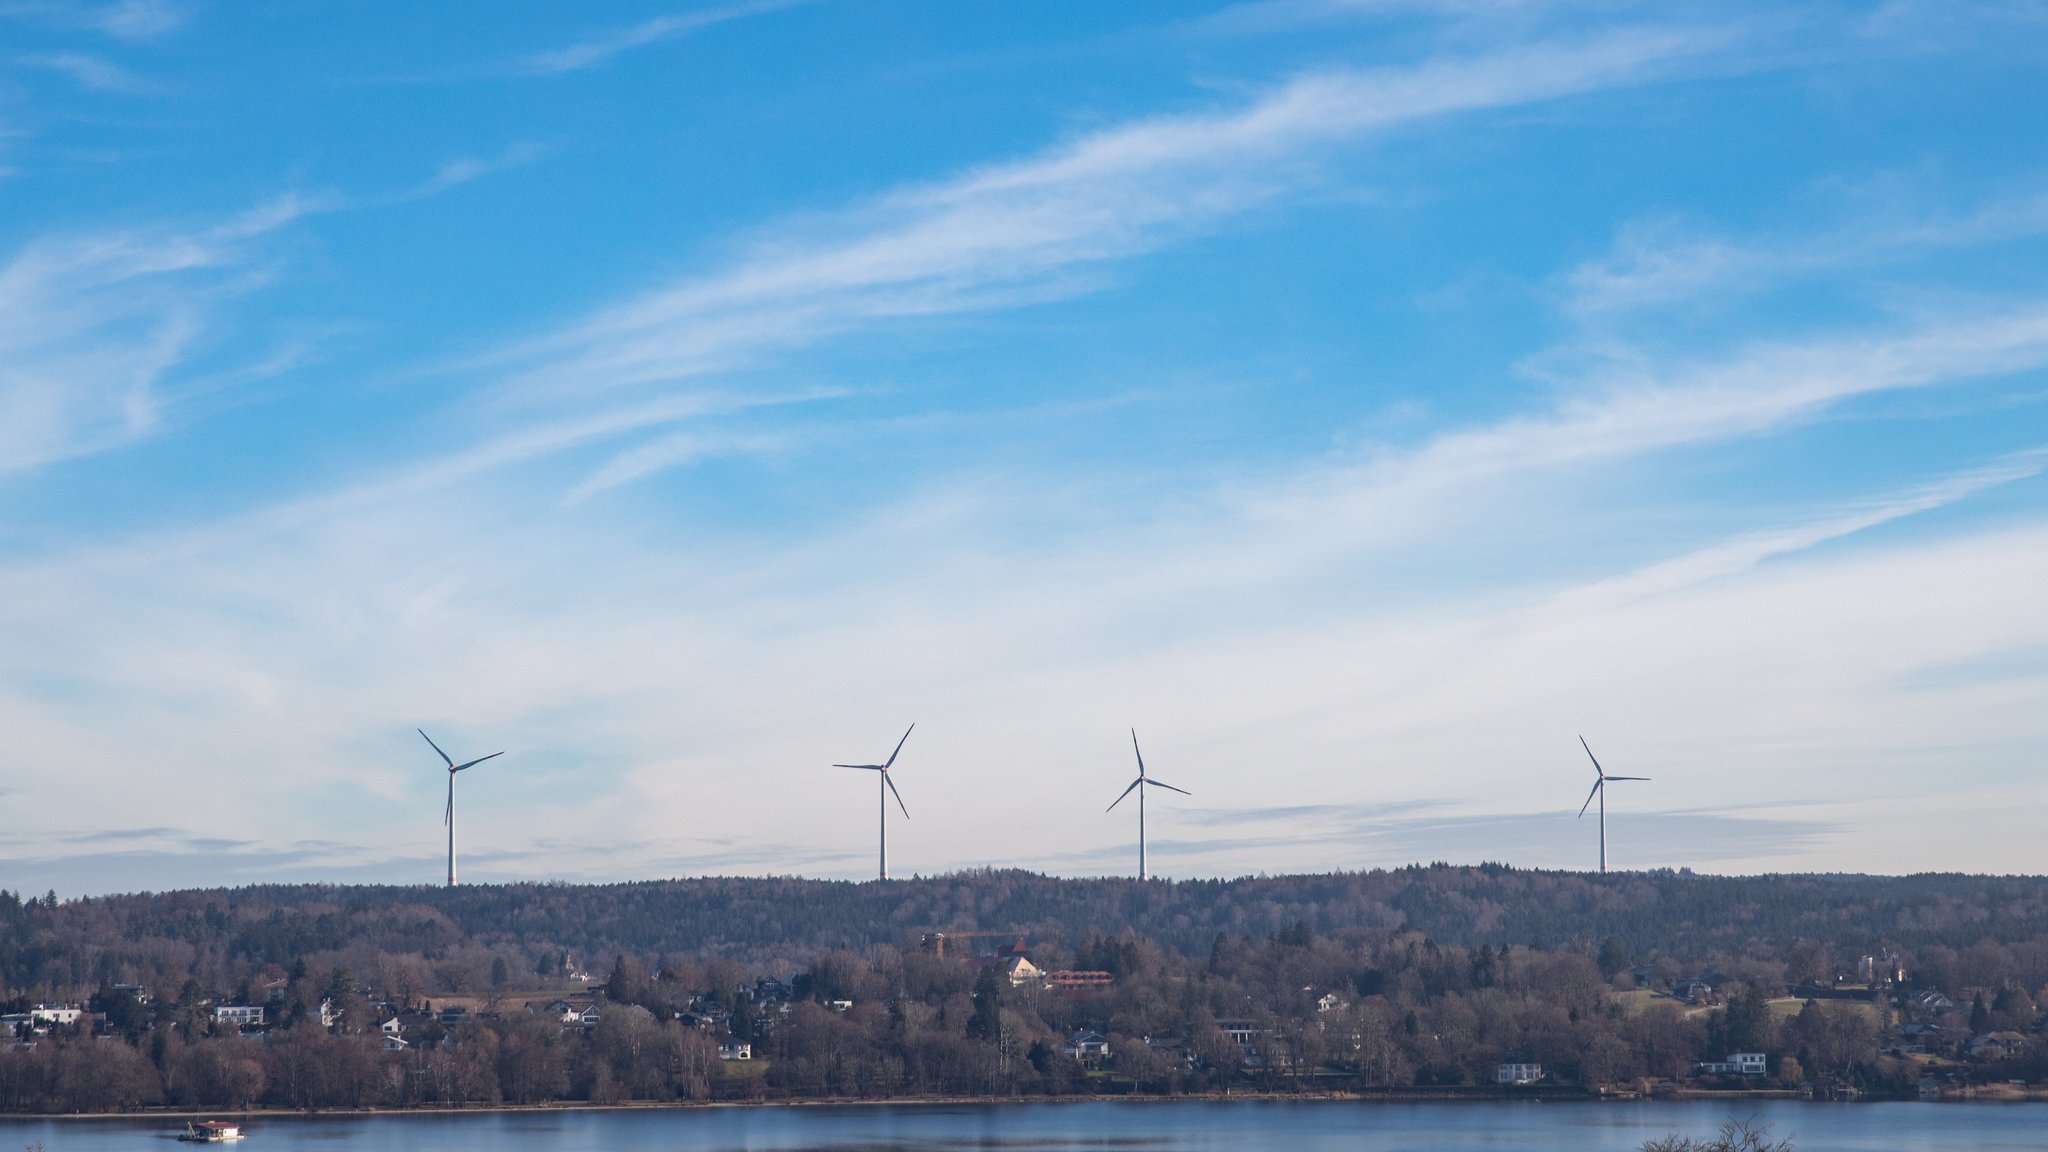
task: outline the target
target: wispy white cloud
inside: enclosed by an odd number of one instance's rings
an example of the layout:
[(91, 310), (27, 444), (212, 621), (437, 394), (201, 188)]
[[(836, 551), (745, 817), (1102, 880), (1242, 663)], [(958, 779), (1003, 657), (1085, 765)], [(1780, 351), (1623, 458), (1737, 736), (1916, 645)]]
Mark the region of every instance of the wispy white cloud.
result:
[(1315, 181), (1316, 160), (1332, 145), (1436, 117), (1553, 99), (1658, 79), (1729, 51), (1737, 39), (1725, 30), (1649, 28), (1388, 70), (1298, 76), (1245, 106), (1227, 111), (1147, 119), (1099, 131), (1022, 160), (981, 168), (940, 183), (906, 189), (826, 221), (789, 226), (734, 266), (620, 303), (509, 354), (511, 397), (534, 404), (665, 383), (747, 365), (764, 354), (811, 344), (857, 327), (1017, 303), (1020, 292), (1056, 295), (1082, 290), (1076, 272), (1153, 250)]
[(1793, 555), (1904, 518), (1949, 506), (1991, 489), (2041, 475), (2048, 466), (2048, 449), (2042, 449), (1987, 467), (1971, 469), (1908, 492), (1877, 500), (1808, 522), (1735, 537), (1673, 559), (1661, 561), (1634, 572), (1574, 589), (1571, 596), (1616, 602), (1677, 592), (1704, 582), (1738, 575), (1774, 558)]
[(182, 26), (190, 17), (190, 5), (176, 0), (120, 0), (114, 4), (90, 10), (92, 23), (107, 33), (125, 39), (147, 39), (167, 34)]
[(173, 32), (185, 24), (191, 13), (191, 5), (174, 0), (119, 0), (111, 4), (66, 2), (62, 0), (10, 0), (0, 4), (0, 16), (20, 21), (61, 27), (90, 29), (123, 40), (147, 40)]
[(697, 431), (685, 431), (668, 435), (620, 453), (569, 492), (566, 501), (573, 504), (605, 491), (662, 471), (703, 460), (739, 454), (756, 454), (786, 447), (793, 441), (787, 432), (715, 435)]
[(1461, 21), (1482, 20), (1495, 24), (1542, 15), (1562, 14), (1611, 17), (1624, 14), (1639, 14), (1653, 7), (1634, 0), (1250, 0), (1226, 7), (1204, 19), (1204, 25), (1217, 30), (1240, 30), (1290, 28), (1309, 23), (1404, 16), (1422, 16)]
[(66, 76), (87, 89), (133, 94), (147, 94), (158, 90), (156, 85), (113, 62), (86, 53), (69, 52), (17, 57), (17, 63), (26, 66), (50, 70)]
[(182, 232), (134, 232), (46, 237), (30, 243), (0, 269), (0, 474), (109, 448), (150, 433), (163, 416), (162, 382), (203, 331), (208, 310), (232, 286), (248, 242), (320, 207), (316, 201), (286, 196), (212, 227)]
[(541, 76), (569, 73), (601, 66), (616, 56), (736, 20), (793, 8), (816, 0), (747, 0), (743, 2), (703, 8), (656, 18), (565, 47), (532, 54), (513, 61), (508, 70), (518, 74)]
[(414, 197), (433, 196), (495, 173), (526, 166), (542, 158), (547, 150), (538, 144), (523, 142), (508, 147), (493, 158), (461, 157), (446, 162), (428, 179), (409, 194)]
[(1579, 265), (1560, 278), (1567, 307), (1581, 318), (1598, 318), (1642, 310), (1664, 309), (1685, 300), (1739, 298), (1770, 287), (1848, 269), (1869, 267), (1925, 253), (1998, 244), (2048, 234), (2048, 197), (2030, 196), (1995, 201), (1964, 215), (1905, 217), (1886, 215), (1785, 235), (1735, 238), (1720, 235), (1670, 219), (1639, 221), (1621, 230), (1612, 254)]

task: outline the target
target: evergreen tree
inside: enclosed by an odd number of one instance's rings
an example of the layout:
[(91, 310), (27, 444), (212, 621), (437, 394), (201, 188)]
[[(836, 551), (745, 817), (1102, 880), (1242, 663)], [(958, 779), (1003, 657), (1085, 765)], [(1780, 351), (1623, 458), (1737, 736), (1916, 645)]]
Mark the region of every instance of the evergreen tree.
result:
[(1626, 941), (1618, 935), (1610, 935), (1603, 941), (1597, 956), (1597, 964), (1603, 976), (1610, 979), (1632, 965), (1633, 957)]
[(1000, 981), (1002, 977), (1000, 967), (990, 965), (982, 968), (977, 978), (973, 995), (975, 1006), (974, 1012), (967, 1025), (966, 1032), (969, 1037), (1000, 1047), (1001, 1037)]
[(1767, 1051), (1771, 1046), (1772, 1021), (1767, 1000), (1763, 992), (1753, 985), (1742, 985), (1732, 994), (1722, 1014), (1721, 1031), (1727, 1051)]
[(637, 958), (623, 952), (618, 955), (606, 984), (607, 997), (618, 1003), (625, 1004), (637, 1002), (643, 993), (645, 984), (643, 970)]

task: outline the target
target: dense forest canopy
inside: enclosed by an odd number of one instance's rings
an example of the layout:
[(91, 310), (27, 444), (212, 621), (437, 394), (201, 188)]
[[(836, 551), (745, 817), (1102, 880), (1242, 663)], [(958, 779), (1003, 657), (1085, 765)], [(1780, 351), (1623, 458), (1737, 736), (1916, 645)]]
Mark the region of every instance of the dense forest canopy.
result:
[(1038, 942), (1076, 942), (1093, 933), (1130, 933), (1185, 956), (1207, 956), (1220, 933), (1264, 939), (1298, 922), (1320, 936), (1407, 927), (1443, 944), (1589, 951), (1618, 936), (1636, 958), (1779, 957), (1797, 941), (1841, 955), (2006, 944), (2048, 937), (2048, 880), (2041, 877), (1808, 875), (1726, 877), (1677, 872), (1593, 874), (1434, 865), (1385, 871), (1184, 881), (1056, 878), (1015, 870), (860, 883), (784, 878), (702, 878), (605, 885), (524, 884), (435, 887), (280, 885), (100, 897), (55, 902), (0, 893), (0, 992), (53, 997), (114, 980), (173, 992), (188, 978), (226, 989), (249, 967), (346, 954), (416, 957), (456, 979), (500, 956), (529, 972), (561, 960), (601, 967), (618, 953), (722, 957), (755, 967), (801, 967), (823, 949), (912, 944), (927, 930), (1011, 930)]

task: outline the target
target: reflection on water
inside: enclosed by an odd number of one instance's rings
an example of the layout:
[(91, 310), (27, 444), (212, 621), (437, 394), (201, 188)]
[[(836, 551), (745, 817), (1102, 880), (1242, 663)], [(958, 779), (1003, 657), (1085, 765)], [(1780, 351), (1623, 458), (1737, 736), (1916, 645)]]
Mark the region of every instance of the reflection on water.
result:
[[(1247, 1101), (1091, 1102), (993, 1105), (816, 1106), (579, 1112), (256, 1118), (247, 1124), (240, 1152), (280, 1152), (345, 1143), (379, 1152), (990, 1152), (1581, 1152), (1633, 1152), (1646, 1139), (1675, 1131), (1705, 1135), (1732, 1116), (1728, 1106), (1701, 1102), (1405, 1104)], [(1738, 1114), (1769, 1121), (1802, 1152), (1933, 1152), (2048, 1148), (2048, 1107), (1903, 1103), (1855, 1105), (1744, 1101)], [(0, 1120), (0, 1152), (42, 1144), (47, 1152), (113, 1152), (146, 1148), (162, 1152), (179, 1121), (153, 1120)]]

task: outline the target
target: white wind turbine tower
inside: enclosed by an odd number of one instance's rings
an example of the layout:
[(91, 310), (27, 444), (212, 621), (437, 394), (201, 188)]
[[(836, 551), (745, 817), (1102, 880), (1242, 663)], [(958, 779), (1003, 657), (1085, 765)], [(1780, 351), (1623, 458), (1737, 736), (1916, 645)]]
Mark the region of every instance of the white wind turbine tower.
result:
[(423, 730), (418, 730), (422, 736), (446, 763), (448, 774), (448, 797), (443, 819), (448, 829), (448, 861), (447, 884), (451, 888), (457, 884), (455, 824), (453, 819), (454, 807), (455, 779), (456, 774), (503, 753), (497, 752), (458, 765), (425, 734)]
[(887, 761), (881, 764), (836, 764), (832, 766), (876, 771), (879, 775), (881, 788), (880, 801), (880, 834), (879, 879), (888, 880), (888, 862), (886, 842), (886, 820), (887, 804), (890, 796), (894, 795), (905, 819), (909, 819), (907, 810), (890, 776), (889, 771), (914, 727), (914, 722), (906, 731)]
[(1605, 875), (1607, 869), (1607, 855), (1605, 835), (1605, 798), (1604, 785), (1611, 781), (1649, 781), (1648, 777), (1615, 776), (1606, 774), (1581, 735), (1581, 742), (1593, 764), (1598, 778), (1579, 814), (1581, 818), (1596, 796), (1600, 801), (1599, 819), (1600, 831), (1600, 872)]
[(1138, 792), (1139, 830), (1139, 880), (1143, 881), (1149, 878), (1146, 853), (1145, 786), (1160, 787), (1191, 796), (1187, 791), (1148, 777), (1134, 728), (1132, 736), (1139, 772), (1138, 776), (1106, 811), (1112, 810), (1134, 790)]

